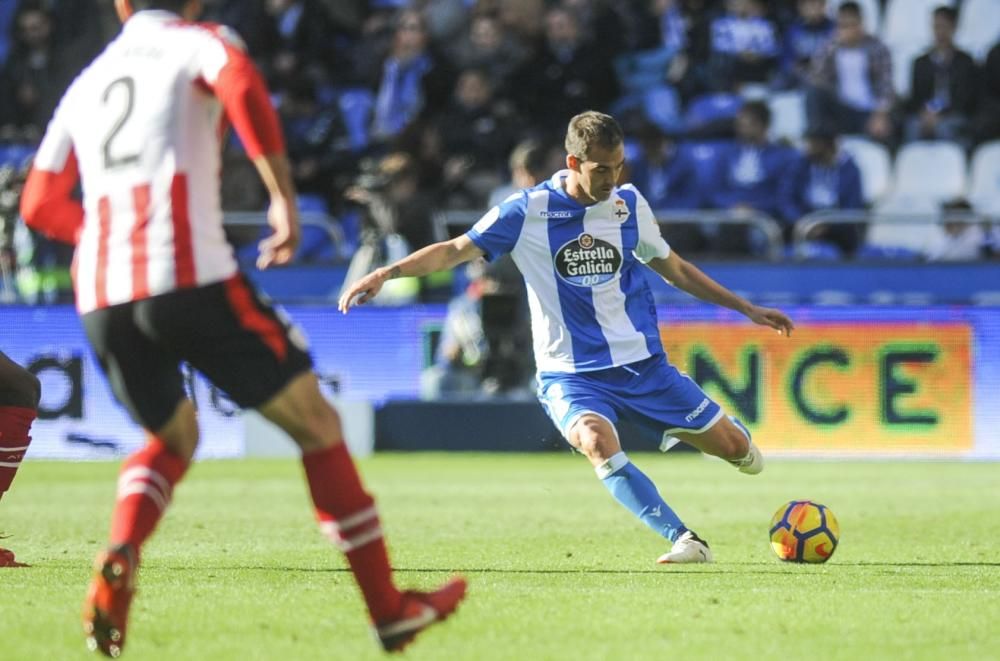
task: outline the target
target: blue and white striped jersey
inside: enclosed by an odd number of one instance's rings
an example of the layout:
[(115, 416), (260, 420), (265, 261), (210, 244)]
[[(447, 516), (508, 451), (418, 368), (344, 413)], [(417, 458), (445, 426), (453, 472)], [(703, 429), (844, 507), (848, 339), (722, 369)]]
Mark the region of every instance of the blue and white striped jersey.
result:
[(509, 252), (526, 280), (536, 361), (538, 372), (583, 372), (630, 364), (663, 352), (652, 293), (642, 271), (642, 264), (655, 257), (666, 258), (671, 251), (660, 232), (648, 203), (630, 183), (616, 188), (607, 200), (585, 207), (569, 197), (562, 185), (568, 171), (559, 171), (548, 181), (513, 195), (485, 214), (466, 235), (492, 260)]

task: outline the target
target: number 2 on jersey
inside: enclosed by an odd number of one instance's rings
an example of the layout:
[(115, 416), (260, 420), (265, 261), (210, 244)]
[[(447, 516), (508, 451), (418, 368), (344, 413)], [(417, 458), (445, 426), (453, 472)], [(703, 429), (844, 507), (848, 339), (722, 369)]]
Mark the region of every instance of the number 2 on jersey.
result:
[(125, 99), (123, 110), (102, 142), (102, 149), (105, 169), (110, 170), (137, 163), (140, 157), (138, 153), (115, 156), (112, 152), (112, 143), (127, 122), (134, 108), (135, 88), (135, 80), (130, 76), (124, 76), (111, 82), (104, 91), (102, 98), (102, 102), (107, 105), (116, 87), (120, 87), (124, 91)]

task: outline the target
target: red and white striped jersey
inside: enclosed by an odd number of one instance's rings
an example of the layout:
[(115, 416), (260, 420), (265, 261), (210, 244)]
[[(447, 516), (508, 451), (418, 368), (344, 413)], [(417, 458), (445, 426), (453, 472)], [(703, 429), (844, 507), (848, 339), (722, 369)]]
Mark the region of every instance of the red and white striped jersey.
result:
[[(60, 102), (39, 149), (22, 199), (22, 213), (29, 225), (53, 237), (78, 243), (73, 268), (78, 310), (82, 313), (175, 290), (218, 282), (236, 274), (237, 265), (223, 230), (219, 188), (221, 139), (228, 116), (251, 158), (284, 150), (280, 128), (263, 82), (234, 33), (218, 25), (187, 22), (166, 11), (141, 11), (127, 20), (121, 33), (72, 84)], [(82, 210), (70, 197), (78, 175), (83, 186)]]

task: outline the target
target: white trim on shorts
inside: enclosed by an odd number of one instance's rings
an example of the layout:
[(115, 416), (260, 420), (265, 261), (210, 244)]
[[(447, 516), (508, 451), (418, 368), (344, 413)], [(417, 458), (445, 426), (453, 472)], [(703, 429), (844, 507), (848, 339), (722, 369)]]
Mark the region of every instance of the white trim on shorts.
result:
[(673, 428), (664, 430), (663, 434), (671, 435), (678, 433), (682, 433), (699, 434), (703, 433), (716, 424), (725, 414), (724, 409), (720, 406), (719, 410), (715, 416), (707, 423), (699, 429), (679, 428)]

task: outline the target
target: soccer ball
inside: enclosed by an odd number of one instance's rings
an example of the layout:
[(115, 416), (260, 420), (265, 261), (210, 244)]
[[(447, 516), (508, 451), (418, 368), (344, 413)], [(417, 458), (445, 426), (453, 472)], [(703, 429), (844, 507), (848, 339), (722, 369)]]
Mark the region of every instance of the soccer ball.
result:
[(830, 558), (838, 545), (840, 534), (838, 522), (832, 511), (823, 505), (807, 500), (789, 502), (779, 508), (773, 516), (770, 529), (770, 542), (772, 548), (780, 560), (793, 562), (824, 563)]

